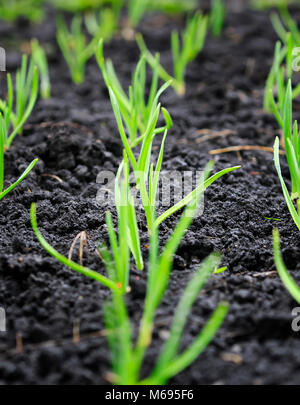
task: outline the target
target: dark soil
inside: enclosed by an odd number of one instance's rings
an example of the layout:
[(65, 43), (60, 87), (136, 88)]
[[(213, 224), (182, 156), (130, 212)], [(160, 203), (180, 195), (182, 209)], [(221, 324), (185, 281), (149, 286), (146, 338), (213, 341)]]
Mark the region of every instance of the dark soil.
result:
[[(76, 235), (85, 230), (88, 236), (89, 251), (85, 251), (84, 264), (103, 273), (105, 267), (94, 252), (98, 242), (107, 238), (104, 208), (96, 203), (96, 176), (102, 170), (116, 170), (121, 158), (122, 149), (108, 97), (100, 72), (94, 60), (88, 64), (85, 84), (76, 87), (71, 83), (69, 72), (55, 42), (55, 29), (50, 12), (43, 25), (33, 27), (21, 21), (13, 27), (1, 22), (0, 26), (1, 46), (7, 47), (8, 71), (14, 71), (20, 60), (19, 48), (24, 41), (34, 36), (47, 46), (50, 56), (53, 97), (48, 101), (39, 101), (23, 133), (6, 154), (6, 180), (9, 185), (35, 156), (39, 158), (39, 163), (30, 175), (16, 190), (1, 202), (0, 223), (0, 307), (5, 308), (7, 316), (7, 333), (0, 333), (0, 384), (105, 384), (110, 365), (108, 350), (103, 331), (102, 307), (109, 294), (103, 286), (63, 267), (40, 247), (31, 229), (29, 217), (30, 203), (37, 202), (39, 226), (46, 239), (58, 250), (66, 255)], [(173, 310), (192, 272), (209, 253), (215, 250), (221, 251), (228, 270), (222, 274), (213, 276), (196, 302), (184, 336), (184, 346), (190, 343), (221, 299), (230, 302), (230, 313), (214, 341), (192, 366), (170, 382), (177, 384), (300, 384), (300, 339), (291, 329), (291, 309), (297, 305), (286, 291), (275, 270), (272, 253), (272, 227), (277, 226), (280, 230), (284, 258), (295, 279), (300, 283), (300, 235), (288, 212), (274, 167), (272, 153), (251, 151), (216, 155), (216, 171), (240, 163), (241, 169), (217, 181), (205, 194), (205, 210), (203, 215), (194, 221), (176, 254), (169, 289), (157, 314), (153, 343), (148, 353), (143, 374), (147, 374), (159, 352), (163, 339), (172, 319)], [(258, 145), (271, 146), (279, 132), (274, 118), (262, 110), (264, 84), (271, 65), (276, 38), (267, 13), (251, 11), (244, 7), (238, 12), (229, 11), (224, 34), (220, 39), (209, 38), (203, 51), (187, 71), (187, 95), (181, 100), (170, 89), (161, 99), (175, 121), (166, 146), (164, 169), (179, 170), (202, 170), (209, 159), (209, 150), (238, 145)], [(142, 23), (142, 31), (151, 50), (160, 52), (163, 64), (171, 69), (169, 42), (170, 30), (182, 22), (153, 16)], [(106, 47), (105, 54), (112, 58), (123, 84), (127, 86), (139, 55), (136, 44), (119, 38)], [(132, 292), (128, 297), (129, 312), (136, 327), (140, 318), (145, 291), (146, 274), (133, 270), (131, 281)], [(179, 217), (175, 215), (161, 226), (161, 238), (164, 243)], [(73, 340), (73, 326), (80, 325), (81, 340), (76, 345)], [(143, 246), (146, 255), (147, 233), (141, 223)], [(226, 136), (211, 137), (211, 131), (226, 131)], [(282, 158), (283, 173), (288, 183), (288, 169)], [(19, 354), (16, 349), (16, 335), (19, 352), (21, 339), (24, 347)]]

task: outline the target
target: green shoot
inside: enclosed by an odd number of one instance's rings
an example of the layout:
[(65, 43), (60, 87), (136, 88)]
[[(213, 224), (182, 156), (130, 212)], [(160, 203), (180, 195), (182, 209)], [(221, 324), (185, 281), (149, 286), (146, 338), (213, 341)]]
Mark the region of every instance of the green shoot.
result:
[(212, 32), (214, 36), (218, 37), (221, 35), (224, 24), (224, 22), (226, 14), (226, 7), (224, 1), (225, 0), (212, 0), (211, 12), (210, 17), (210, 24)]
[[(0, 200), (4, 198), (7, 194), (17, 187), (28, 175), (31, 171), (38, 161), (38, 159), (33, 160), (25, 170), (18, 180), (11, 185), (6, 189), (4, 191), (4, 161), (3, 140), (3, 134), (1, 128), (0, 131)], [(4, 125), (3, 124), (3, 119), (4, 118), (0, 117), (0, 126)]]
[[(161, 254), (158, 253), (158, 238), (157, 229), (153, 232), (150, 242), (150, 253), (147, 290), (143, 315), (140, 326), (137, 342), (135, 348), (132, 343), (130, 323), (127, 313), (122, 308), (122, 318), (119, 314), (119, 308), (120, 302), (113, 300), (106, 308), (106, 326), (108, 333), (114, 373), (114, 384), (164, 384), (172, 377), (187, 367), (194, 361), (210, 342), (221, 325), (227, 312), (228, 304), (220, 304), (210, 320), (192, 344), (182, 354), (178, 353), (180, 344), (187, 318), (200, 291), (218, 264), (220, 259), (218, 255), (211, 255), (203, 264), (190, 281), (177, 308), (171, 330), (170, 336), (163, 348), (157, 363), (152, 373), (147, 379), (140, 381), (140, 372), (146, 351), (151, 343), (154, 324), (155, 313), (162, 300), (168, 285), (174, 255), (180, 243), (196, 212), (201, 196), (199, 194), (186, 209)], [(124, 338), (120, 325), (124, 325), (126, 333)], [(207, 168), (204, 176), (208, 175), (209, 170)], [(120, 307), (125, 308), (125, 304)]]
[(81, 16), (77, 15), (73, 19), (71, 25), (71, 30), (69, 31), (64, 19), (61, 15), (57, 20), (57, 41), (67, 63), (68, 64), (72, 79), (75, 84), (79, 84), (84, 81), (85, 73), (85, 67), (87, 62), (93, 55), (101, 34), (101, 27), (99, 28), (99, 32), (95, 35), (87, 45), (86, 37), (82, 30), (82, 20)]
[[(103, 53), (103, 41), (100, 41), (96, 57), (109, 91), (112, 106), (120, 135), (124, 148), (126, 154), (124, 159), (128, 159), (132, 168), (137, 187), (140, 193), (142, 203), (146, 216), (148, 229), (150, 234), (156, 226), (157, 227), (167, 218), (190, 203), (200, 191), (204, 191), (209, 185), (225, 174), (240, 167), (229, 168), (221, 171), (205, 181), (205, 183), (197, 188), (156, 219), (155, 208), (162, 165), (165, 141), (168, 131), (172, 126), (172, 120), (167, 110), (157, 103), (162, 92), (170, 85), (167, 83), (158, 90), (159, 62), (157, 56), (155, 65), (153, 69), (153, 77), (148, 100), (145, 102), (145, 88), (146, 67), (144, 57), (140, 59), (133, 77), (133, 83), (129, 91), (129, 99), (126, 95), (116, 75), (111, 62), (104, 60)], [(163, 137), (158, 158), (156, 163), (156, 167), (151, 163), (153, 144), (154, 138), (163, 132)], [(161, 112), (165, 121), (165, 126), (157, 128), (157, 124)], [(138, 160), (134, 154), (134, 148), (141, 143), (141, 147)], [(128, 136), (124, 127), (124, 123), (126, 125)], [(137, 137), (137, 131), (138, 127), (140, 131)]]
[(280, 250), (280, 237), (278, 229), (273, 229), (273, 242), (274, 258), (276, 267), (279, 275), (282, 281), (286, 288), (295, 300), (300, 304), (300, 288), (289, 273), (284, 263)]
[(261, 10), (265, 10), (271, 8), (277, 7), (281, 7), (287, 4), (288, 3), (292, 4), (293, 2), (293, 0), (252, 0), (251, 3), (254, 8)]
[[(135, 159), (133, 151), (126, 136), (121, 116), (117, 98), (111, 89), (109, 89), (112, 104), (115, 116), (117, 121), (120, 134), (123, 145), (132, 167), (137, 186), (139, 189), (141, 197), (147, 220), (148, 229), (150, 234), (154, 228), (158, 226), (167, 218), (191, 202), (200, 191), (203, 191), (216, 180), (225, 174), (230, 172), (239, 168), (240, 166), (225, 169), (212, 176), (199, 186), (192, 192), (164, 213), (154, 221), (155, 213), (155, 204), (157, 196), (158, 186), (162, 163), (164, 150), (164, 145), (168, 130), (168, 121), (172, 122), (170, 117), (169, 119), (167, 110), (163, 109), (158, 105), (151, 113), (147, 129), (142, 138), (143, 138), (139, 159)], [(166, 118), (166, 126), (155, 170), (153, 164), (151, 164), (151, 159), (152, 147), (154, 138), (157, 134), (156, 126), (160, 111), (163, 111)], [(149, 184), (148, 190), (146, 184)]]
[(184, 0), (186, 1), (178, 0), (153, 0), (149, 3), (148, 8), (154, 11), (161, 11), (167, 14), (177, 14), (190, 12), (195, 10), (197, 6), (197, 1), (195, 0)]
[[(34, 65), (34, 61), (31, 57), (29, 64), (27, 55), (23, 55), (22, 59), (21, 68), (17, 71), (16, 76), (16, 110), (14, 116), (12, 116), (12, 120), (14, 123), (15, 129), (14, 133), (21, 133), (25, 122), (29, 117), (36, 102), (38, 94), (38, 73), (37, 69)], [(13, 133), (10, 137), (9, 144), (10, 145), (14, 137)]]
[(184, 1), (178, 0), (128, 0), (128, 10), (129, 20), (132, 27), (136, 27), (139, 23), (146, 12), (151, 11), (155, 12), (160, 11), (169, 14), (175, 14), (184, 13), (195, 10), (196, 6), (196, 0), (186, 0)]
[(287, 4), (283, 4), (279, 7), (280, 11), (280, 16), (274, 12), (271, 15), (271, 21), (274, 28), (277, 34), (281, 40), (284, 44), (287, 42), (287, 38), (289, 33), (291, 34), (293, 42), (296, 46), (300, 44), (300, 32), (296, 23), (292, 18), (290, 14), (288, 9)]
[(120, 15), (122, 7), (122, 2), (116, 1), (112, 3), (111, 7), (105, 7), (101, 8), (98, 12), (94, 10), (86, 13), (84, 17), (85, 25), (88, 31), (92, 37), (102, 38), (104, 42), (109, 42), (117, 30), (119, 26)]
[[(274, 62), (266, 82), (265, 90), (264, 107), (265, 110), (274, 114), (281, 128), (283, 128), (283, 121), (285, 98), (289, 80), (292, 80), (293, 66), (293, 42), (290, 34), (288, 34), (286, 47), (282, 47), (279, 41), (276, 43), (274, 57)], [(298, 84), (292, 91), (292, 99), (295, 99), (300, 93), (300, 85)], [(277, 91), (276, 99), (274, 93), (275, 88)]]
[(51, 96), (51, 88), (49, 72), (47, 57), (45, 51), (39, 44), (38, 40), (34, 39), (31, 41), (32, 57), (34, 63), (38, 68), (40, 73), (41, 79), (41, 95), (43, 99), (49, 99)]
[(128, 0), (128, 8), (129, 20), (132, 26), (135, 27), (138, 25), (141, 19), (145, 13), (150, 2), (150, 0)]
[[(129, 134), (129, 141), (133, 147), (142, 141), (142, 137), (147, 128), (151, 113), (157, 109), (159, 98), (166, 89), (171, 83), (167, 83), (158, 90), (158, 78), (159, 60), (157, 55), (156, 59), (156, 63), (153, 69), (153, 74), (152, 81), (148, 98), (146, 96), (146, 62), (145, 58), (141, 58), (133, 75), (132, 82), (127, 95), (120, 84), (111, 60), (105, 60), (103, 54), (103, 40), (99, 40), (98, 49), (96, 55), (97, 61), (107, 87), (112, 90), (116, 98), (121, 116), (126, 126), (127, 133)], [(162, 127), (156, 133), (164, 132), (167, 127)]]
[(6, 101), (0, 99), (0, 200), (6, 196), (11, 191), (19, 185), (34, 167), (38, 160), (38, 159), (33, 160), (16, 182), (15, 182), (6, 189), (4, 191), (4, 158), (5, 152), (10, 146), (16, 135), (21, 132), (24, 125), (31, 113), (36, 101), (38, 92), (38, 72), (37, 68), (30, 69), (27, 76), (27, 56), (23, 57), (21, 70), (18, 71), (16, 77), (16, 112), (12, 113), (14, 102), (14, 93), (12, 80), (10, 74), (7, 75), (8, 96), (8, 100)]
[[(276, 42), (273, 64), (267, 80), (265, 89), (264, 108), (267, 112), (273, 112), (280, 126), (283, 127), (283, 111), (288, 80), (291, 80), (294, 68), (294, 48), (299, 46), (300, 42), (300, 32), (295, 21), (292, 18), (288, 10), (287, 4), (282, 4), (280, 7), (280, 16), (276, 13), (271, 13), (271, 21), (276, 32), (284, 45), (282, 46), (280, 41)], [(292, 99), (296, 98), (300, 93), (300, 83), (292, 91)], [(277, 89), (277, 101), (274, 99), (276, 98), (274, 94), (275, 89)]]
[(221, 267), (215, 270), (214, 273), (215, 274), (220, 274), (226, 271), (228, 268), (227, 266), (222, 266), (224, 267)]
[(27, 73), (27, 63), (28, 57), (23, 55), (21, 69), (17, 71), (16, 78), (16, 87), (15, 94), (16, 92), (15, 112), (13, 112), (14, 94), (12, 80), (10, 74), (7, 75), (8, 97), (8, 101), (0, 100), (0, 111), (3, 115), (4, 121), (3, 140), (4, 138), (4, 149), (8, 149), (17, 134), (21, 133), (24, 125), (29, 117), (33, 109), (37, 99), (39, 84), (39, 78), (38, 71), (31, 60)]
[[(60, 0), (52, 0), (52, 1), (57, 9), (59, 9), (67, 11), (73, 13), (78, 13), (83, 12), (89, 10), (97, 9), (107, 2), (106, 0), (64, 0), (63, 2)], [(121, 0), (111, 0), (111, 2), (118, 2)]]
[[(208, 24), (208, 17), (197, 12), (193, 17), (188, 20), (187, 25), (181, 37), (181, 42), (178, 31), (173, 31), (171, 37), (171, 43), (173, 58), (174, 72), (174, 79), (160, 64), (157, 69), (160, 77), (164, 81), (168, 82), (172, 80), (171, 84), (179, 95), (183, 95), (185, 92), (185, 72), (188, 64), (196, 58), (203, 48), (207, 32)], [(136, 38), (141, 54), (145, 56), (150, 66), (154, 69), (157, 63), (156, 58), (151, 54), (146, 45), (142, 36), (139, 33)]]
[[(138, 270), (143, 270), (144, 266), (143, 261), (141, 250), (139, 232), (137, 221), (135, 206), (135, 202), (131, 194), (129, 186), (130, 182), (129, 178), (130, 172), (130, 168), (128, 158), (126, 153), (124, 150), (124, 157), (123, 161), (120, 166), (116, 177), (115, 188), (115, 201), (118, 214), (118, 217), (121, 218), (124, 204), (126, 204), (127, 208), (127, 213), (128, 221), (126, 227), (127, 238), (129, 246), (135, 260), (136, 264)], [(120, 181), (122, 170), (124, 175), (125, 181), (124, 185), (120, 186)]]
[(44, 13), (43, 6), (44, 0), (15, 0), (3, 1), (0, 2), (0, 19), (10, 21), (15, 21), (18, 17), (23, 17), (33, 22), (39, 22), (43, 19)]

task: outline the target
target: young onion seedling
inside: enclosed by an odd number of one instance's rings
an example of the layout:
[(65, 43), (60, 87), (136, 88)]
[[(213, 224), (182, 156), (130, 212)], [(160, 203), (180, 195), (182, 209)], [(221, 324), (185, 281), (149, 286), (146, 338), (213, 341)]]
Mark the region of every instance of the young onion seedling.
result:
[(7, 75), (8, 97), (8, 101), (0, 100), (0, 200), (3, 198), (21, 182), (29, 173), (33, 168), (37, 162), (37, 158), (31, 163), (16, 182), (15, 182), (4, 191), (4, 158), (5, 152), (10, 146), (16, 135), (21, 132), (24, 125), (31, 113), (36, 101), (38, 92), (38, 71), (36, 67), (27, 74), (27, 57), (23, 57), (22, 68), (17, 72), (16, 79), (16, 112), (13, 114), (14, 97), (13, 84), (10, 74)]
[[(153, 73), (152, 80), (148, 97), (146, 97), (146, 62), (145, 58), (141, 58), (132, 77), (132, 82), (127, 95), (122, 86), (117, 76), (113, 65), (110, 59), (105, 60), (103, 54), (103, 40), (100, 39), (96, 56), (97, 61), (102, 73), (107, 88), (112, 90), (117, 100), (118, 106), (122, 119), (125, 123), (126, 129), (131, 147), (135, 147), (140, 143), (147, 128), (151, 113), (157, 109), (159, 99), (162, 94), (170, 84), (170, 82), (165, 84), (158, 90), (159, 68), (159, 55), (156, 56), (156, 63), (153, 69)], [(171, 122), (165, 110), (162, 110), (170, 128)], [(165, 131), (165, 126), (155, 130), (157, 134)]]
[[(189, 366), (201, 353), (211, 341), (220, 327), (228, 311), (228, 303), (220, 303), (207, 323), (191, 345), (182, 352), (178, 351), (188, 316), (199, 293), (220, 262), (220, 257), (216, 254), (210, 255), (192, 277), (185, 290), (176, 310), (169, 337), (163, 347), (154, 369), (146, 379), (141, 379), (140, 373), (144, 362), (145, 354), (151, 343), (154, 327), (155, 314), (164, 296), (168, 286), (174, 255), (180, 243), (192, 221), (201, 198), (201, 193), (192, 199), (182, 215), (173, 233), (159, 254), (158, 229), (153, 232), (150, 239), (150, 251), (146, 298), (136, 343), (134, 343), (133, 332), (124, 294), (130, 291), (127, 287), (129, 278), (129, 241), (127, 237), (127, 228), (130, 221), (127, 184), (125, 180), (120, 187), (121, 209), (118, 213), (118, 234), (114, 229), (111, 214), (106, 213), (106, 221), (108, 229), (111, 251), (104, 244), (100, 248), (100, 253), (104, 261), (108, 274), (108, 278), (75, 263), (62, 256), (49, 245), (40, 233), (37, 224), (35, 203), (31, 208), (31, 220), (34, 231), (41, 244), (50, 254), (69, 267), (105, 285), (111, 289), (112, 295), (111, 301), (107, 303), (104, 308), (105, 323), (113, 370), (111, 381), (115, 384), (126, 384), (130, 385), (147, 384), (164, 384), (171, 378)], [(209, 172), (207, 168), (204, 173), (205, 180)]]
[(46, 53), (44, 49), (39, 44), (38, 40), (34, 39), (31, 42), (32, 58), (34, 63), (38, 68), (40, 73), (41, 79), (41, 86), (40, 84), (41, 90), (41, 95), (43, 99), (49, 99), (51, 96), (51, 85), (50, 81), (49, 70)]
[(292, 39), (295, 46), (300, 46), (300, 32), (298, 28), (297, 24), (292, 18), (289, 12), (287, 4), (282, 4), (279, 8), (280, 12), (280, 16), (274, 12), (271, 15), (271, 21), (274, 28), (277, 34), (283, 43), (286, 44), (288, 36), (290, 32)]
[(15, 110), (13, 113), (14, 96), (12, 80), (10, 74), (7, 75), (8, 101), (0, 100), (0, 110), (5, 120), (5, 135), (4, 143), (6, 149), (9, 148), (16, 135), (22, 132), (23, 127), (30, 115), (36, 102), (38, 94), (39, 80), (38, 69), (34, 65), (32, 60), (30, 61), (28, 70), (28, 56), (23, 55), (21, 67), (16, 74), (16, 80), (15, 91), (16, 95)]
[(214, 36), (218, 37), (221, 35), (224, 24), (224, 22), (226, 14), (226, 7), (224, 1), (225, 0), (212, 0), (211, 3), (212, 3), (211, 8), (211, 13), (209, 19), (210, 26), (213, 34)]
[(71, 25), (71, 30), (69, 31), (64, 19), (61, 15), (57, 20), (57, 40), (65, 59), (69, 67), (72, 79), (76, 85), (84, 81), (86, 63), (93, 55), (101, 34), (101, 27), (99, 28), (99, 32), (95, 34), (89, 43), (87, 43), (86, 37), (82, 30), (82, 20), (81, 16), (77, 15), (73, 18)]
[(184, 207), (191, 202), (200, 191), (203, 191), (219, 178), (226, 174), (239, 168), (239, 166), (228, 168), (216, 173), (195, 189), (189, 194), (155, 219), (155, 208), (161, 171), (163, 159), (165, 139), (172, 122), (166, 109), (163, 110), (166, 121), (166, 125), (159, 153), (155, 167), (151, 161), (154, 137), (158, 134), (156, 128), (159, 115), (162, 109), (159, 103), (156, 108), (152, 110), (146, 131), (142, 138), (142, 144), (138, 160), (134, 155), (133, 150), (127, 139), (119, 107), (118, 100), (111, 88), (109, 90), (112, 104), (122, 142), (132, 168), (136, 183), (140, 193), (143, 206), (146, 216), (148, 229), (150, 233), (171, 215)]
[[(150, 116), (149, 123), (146, 131), (142, 138), (143, 140), (139, 158), (135, 158), (133, 151), (127, 140), (117, 99), (110, 88), (110, 95), (112, 104), (122, 141), (132, 167), (136, 183), (140, 193), (147, 220), (148, 229), (150, 234), (157, 227), (166, 219), (173, 214), (190, 203), (197, 193), (207, 188), (216, 180), (226, 174), (239, 168), (240, 166), (233, 167), (225, 169), (213, 175), (184, 198), (155, 219), (155, 205), (157, 196), (159, 181), (162, 165), (164, 149), (164, 145), (168, 130), (168, 122), (172, 122), (167, 118), (166, 123), (166, 127), (155, 169), (153, 163), (151, 163), (151, 157), (154, 137), (156, 136), (155, 130), (161, 108), (160, 103)], [(165, 110), (165, 117), (169, 116), (167, 110)]]
[(124, 297), (114, 293), (111, 302), (105, 305), (104, 310), (107, 333), (113, 367), (112, 383), (117, 384), (127, 384), (131, 385), (146, 384), (164, 384), (171, 378), (189, 366), (200, 354), (210, 342), (220, 327), (226, 315), (228, 308), (227, 303), (220, 303), (210, 319), (201, 332), (194, 341), (183, 353), (179, 352), (180, 344), (188, 316), (199, 293), (214, 270), (218, 265), (220, 259), (218, 255), (213, 254), (207, 258), (200, 268), (193, 276), (187, 286), (177, 307), (171, 328), (169, 337), (163, 347), (153, 370), (145, 380), (140, 380), (140, 372), (145, 358), (145, 354), (151, 343), (154, 326), (155, 314), (166, 292), (170, 277), (174, 255), (194, 215), (201, 196), (197, 196), (185, 210), (168, 242), (164, 247), (161, 254), (159, 254), (159, 247), (157, 229), (152, 234), (150, 240), (150, 253), (146, 296), (142, 319), (141, 319), (137, 341), (134, 346), (132, 329), (125, 302)]
[(112, 38), (117, 30), (119, 26), (119, 22), (122, 5), (120, 2), (115, 2), (109, 7), (103, 7), (97, 11), (95, 10), (85, 13), (84, 18), (86, 28), (92, 37), (102, 38), (105, 42), (109, 42)]
[[(130, 97), (129, 101), (122, 88), (112, 67), (112, 63), (105, 63), (103, 56), (103, 42), (100, 41), (97, 54), (97, 59), (109, 91), (112, 106), (117, 123), (118, 128), (126, 156), (131, 166), (137, 187), (140, 193), (142, 203), (146, 216), (148, 228), (150, 235), (154, 228), (160, 225), (168, 217), (190, 203), (190, 202), (199, 191), (197, 188), (162, 214), (156, 220), (155, 208), (161, 171), (163, 159), (165, 141), (168, 131), (172, 125), (172, 120), (167, 110), (157, 103), (162, 92), (168, 87), (169, 83), (167, 83), (158, 90), (158, 82), (159, 66), (157, 58), (154, 68), (153, 78), (150, 91), (150, 95), (147, 104), (145, 101), (145, 65), (143, 57), (140, 60), (133, 78), (133, 84), (129, 91)], [(156, 136), (162, 133), (164, 134), (162, 140), (159, 154), (157, 160), (156, 165), (151, 161), (152, 157), (153, 142)], [(201, 186), (204, 190), (216, 180), (225, 174), (239, 168), (239, 166), (222, 170), (210, 178)], [(165, 120), (165, 126), (157, 128), (157, 124), (161, 112)], [(141, 146), (138, 159), (135, 157), (134, 148), (141, 142)], [(136, 136), (137, 130), (139, 123), (138, 116), (143, 125), (139, 137)], [(124, 126), (124, 121), (130, 136), (128, 138)]]
[[(183, 95), (185, 92), (185, 72), (188, 64), (192, 62), (196, 58), (203, 48), (207, 33), (208, 23), (208, 17), (198, 13), (188, 20), (186, 27), (181, 37), (181, 42), (178, 31), (173, 31), (171, 37), (171, 44), (173, 59), (174, 78), (159, 64), (158, 71), (160, 78), (166, 82), (173, 80), (171, 84), (179, 95)], [(141, 54), (145, 56), (150, 66), (154, 69), (156, 65), (157, 61), (148, 49), (141, 34), (138, 34), (136, 38)]]
[[(266, 111), (274, 113), (279, 124), (283, 128), (283, 111), (288, 80), (292, 80), (293, 70), (298, 69), (298, 65), (295, 69), (296, 60), (294, 60), (294, 49), (300, 45), (300, 32), (295, 21), (292, 18), (288, 10), (287, 4), (283, 4), (279, 6), (281, 19), (277, 13), (271, 13), (271, 20), (275, 30), (284, 45), (282, 46), (280, 41), (276, 42), (273, 64), (267, 80), (265, 89), (264, 108)], [(293, 100), (300, 94), (300, 83), (293, 88), (292, 95)], [(274, 90), (277, 89), (277, 102), (275, 99)]]
[[(288, 34), (286, 45), (282, 47), (280, 41), (277, 42), (275, 48), (274, 59), (272, 67), (266, 82), (265, 90), (264, 105), (265, 110), (274, 114), (281, 128), (283, 128), (283, 121), (285, 98), (288, 82), (288, 81), (292, 79), (293, 71), (293, 42), (290, 34)], [(295, 99), (300, 93), (300, 86), (299, 84), (292, 89), (292, 99)], [(275, 88), (277, 93), (275, 96)]]

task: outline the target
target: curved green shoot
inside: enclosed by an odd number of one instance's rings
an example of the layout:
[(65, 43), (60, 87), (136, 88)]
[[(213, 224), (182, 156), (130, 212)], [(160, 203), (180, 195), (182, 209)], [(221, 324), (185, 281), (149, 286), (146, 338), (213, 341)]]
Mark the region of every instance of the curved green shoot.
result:
[(217, 307), (213, 314), (203, 328), (201, 332), (190, 346), (180, 355), (179, 355), (155, 376), (141, 382), (141, 384), (164, 384), (167, 380), (181, 372), (193, 363), (206, 348), (215, 336), (224, 321), (229, 309), (229, 305), (225, 302), (221, 302)]
[(273, 242), (274, 258), (276, 267), (279, 275), (282, 281), (286, 288), (295, 300), (300, 304), (300, 288), (289, 273), (284, 263), (280, 250), (280, 237), (278, 229), (273, 229)]
[[(157, 226), (158, 226), (171, 215), (173, 214), (185, 206), (190, 203), (197, 193), (200, 193), (204, 191), (213, 183), (218, 179), (224, 175), (229, 173), (240, 168), (242, 166), (234, 166), (236, 167), (227, 168), (220, 171), (215, 174), (209, 178), (205, 180), (203, 184), (199, 184), (197, 188), (196, 188), (189, 194), (183, 199), (169, 209), (156, 219), (155, 224)], [(214, 163), (212, 160), (209, 164), (211, 168), (213, 167)]]
[[(3, 157), (3, 155), (0, 150), (0, 200), (3, 198), (10, 192), (15, 188), (26, 178), (38, 161), (38, 159), (33, 160), (23, 173), (16, 182), (15, 182), (5, 190), (3, 192), (4, 180)], [(0, 149), (1, 147), (1, 142), (0, 144)]]
[(65, 265), (73, 270), (102, 284), (110, 289), (116, 293), (120, 294), (121, 291), (117, 284), (104, 276), (92, 270), (78, 264), (70, 260), (61, 254), (50, 245), (45, 239), (42, 235), (38, 227), (36, 215), (36, 204), (32, 203), (30, 212), (31, 224), (34, 232), (39, 242), (44, 249), (53, 257), (61, 263)]
[(180, 341), (190, 312), (194, 303), (200, 292), (220, 262), (220, 255), (216, 254), (212, 254), (203, 262), (197, 272), (193, 276), (189, 282), (185, 290), (177, 307), (170, 332), (170, 335), (162, 350), (161, 354), (157, 362), (153, 373), (153, 377), (162, 373), (174, 359), (176, 357), (179, 350)]

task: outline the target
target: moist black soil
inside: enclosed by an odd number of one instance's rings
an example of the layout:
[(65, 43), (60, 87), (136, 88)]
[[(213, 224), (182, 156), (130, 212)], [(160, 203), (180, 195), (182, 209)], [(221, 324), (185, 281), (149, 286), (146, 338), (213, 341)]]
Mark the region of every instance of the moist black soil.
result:
[[(56, 249), (66, 255), (75, 237), (83, 230), (87, 233), (89, 250), (84, 251), (84, 264), (102, 273), (106, 271), (95, 250), (99, 242), (107, 239), (104, 208), (96, 203), (97, 190), (96, 177), (101, 170), (116, 170), (121, 159), (122, 149), (107, 92), (95, 59), (88, 64), (85, 83), (79, 86), (72, 85), (67, 67), (56, 44), (53, 13), (49, 12), (44, 24), (35, 26), (20, 21), (13, 26), (0, 22), (1, 46), (6, 47), (8, 70), (14, 72), (20, 61), (20, 49), (29, 38), (36, 37), (47, 47), (51, 67), (52, 97), (49, 101), (39, 101), (24, 131), (6, 154), (5, 168), (7, 185), (11, 183), (34, 157), (39, 157), (39, 163), (26, 180), (11, 194), (1, 201), (0, 270), (0, 306), (6, 309), (7, 333), (0, 333), (0, 384), (105, 384), (111, 367), (104, 333), (102, 307), (109, 294), (106, 288), (62, 266), (41, 248), (32, 231), (29, 216), (30, 203), (37, 202), (38, 220), (41, 232)], [(190, 276), (208, 254), (215, 250), (223, 253), (222, 265), (228, 266), (227, 271), (211, 278), (195, 305), (184, 334), (183, 348), (193, 340), (219, 301), (224, 300), (230, 302), (230, 310), (225, 322), (214, 341), (192, 366), (170, 381), (175, 384), (300, 384), (300, 338), (291, 328), (291, 309), (297, 305), (286, 291), (275, 270), (272, 253), (272, 229), (276, 226), (280, 230), (283, 255), (288, 268), (300, 284), (300, 235), (288, 212), (274, 168), (272, 153), (259, 151), (217, 154), (215, 171), (234, 165), (242, 165), (241, 169), (219, 180), (206, 191), (204, 213), (193, 222), (177, 252), (168, 290), (157, 314), (152, 345), (148, 352), (142, 374), (148, 375), (172, 320), (173, 311)], [(240, 145), (272, 146), (276, 135), (280, 134), (276, 120), (262, 110), (264, 84), (271, 65), (276, 38), (267, 13), (250, 10), (244, 5), (238, 10), (229, 12), (222, 38), (209, 37), (203, 51), (187, 71), (187, 95), (180, 99), (171, 89), (162, 96), (162, 103), (169, 109), (174, 121), (166, 146), (164, 165), (165, 170), (202, 170), (210, 158), (209, 150)], [(161, 53), (162, 63), (171, 70), (172, 66), (169, 39), (172, 28), (183, 26), (183, 21), (155, 16), (146, 18), (140, 28), (150, 49)], [(105, 55), (112, 58), (122, 83), (127, 87), (139, 55), (136, 43), (119, 37), (106, 47)], [(133, 267), (130, 283), (132, 291), (128, 296), (128, 306), (134, 327), (138, 326), (145, 294), (146, 272), (136, 272)], [(160, 228), (161, 244), (166, 241), (179, 218), (179, 214), (168, 219)], [(139, 215), (144, 252), (147, 256), (147, 236), (143, 216)], [(282, 158), (283, 175), (289, 184), (287, 165)], [(80, 330), (80, 342), (73, 342), (74, 328)]]

